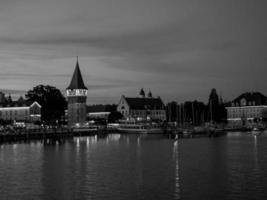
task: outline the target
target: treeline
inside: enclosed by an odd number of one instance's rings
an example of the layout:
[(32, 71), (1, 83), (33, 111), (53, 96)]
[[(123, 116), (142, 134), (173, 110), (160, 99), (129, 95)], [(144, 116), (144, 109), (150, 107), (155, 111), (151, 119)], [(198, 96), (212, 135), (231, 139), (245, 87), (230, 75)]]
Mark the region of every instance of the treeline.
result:
[(101, 104), (96, 104), (92, 105), (88, 105), (87, 108), (87, 113), (94, 112), (115, 112), (117, 109), (117, 105), (113, 104), (109, 104), (105, 105)]
[(227, 103), (223, 102), (222, 98), (217, 95), (216, 89), (213, 88), (210, 93), (208, 103), (206, 104), (202, 102), (196, 100), (194, 101), (188, 101), (181, 103), (174, 102), (174, 101), (169, 103), (166, 105), (167, 121), (172, 122), (176, 122), (180, 124), (189, 124), (198, 125), (202, 124), (206, 122), (214, 122), (221, 123), (226, 122), (227, 118), (227, 113), (225, 108), (227, 104)]

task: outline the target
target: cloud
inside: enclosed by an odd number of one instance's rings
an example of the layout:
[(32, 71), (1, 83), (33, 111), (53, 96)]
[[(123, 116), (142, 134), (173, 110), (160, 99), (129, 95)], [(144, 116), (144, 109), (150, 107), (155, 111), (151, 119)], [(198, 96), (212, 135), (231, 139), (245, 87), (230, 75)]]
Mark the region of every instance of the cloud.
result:
[[(76, 60), (75, 56), (79, 55), (80, 64), (86, 84), (92, 92), (91, 94), (103, 99), (102, 92), (106, 96), (119, 96), (123, 93), (133, 93), (141, 87), (151, 88), (160, 95), (166, 95), (165, 99), (204, 97), (203, 91), (208, 91), (212, 87), (217, 87), (227, 95), (247, 89), (254, 88), (267, 93), (264, 74), (266, 65), (266, 16), (265, 8), (267, 3), (263, 1), (242, 1), (242, 3), (233, 1), (201, 1), (143, 0), (132, 1), (128, 0), (108, 1), (97, 0), (60, 1), (26, 1), (10, 1), (1, 3), (0, 14), (0, 84), (5, 88), (10, 89), (18, 87), (22, 90), (26, 90), (37, 84), (52, 84), (63, 90), (70, 80)], [(226, 83), (232, 83), (231, 87)]]

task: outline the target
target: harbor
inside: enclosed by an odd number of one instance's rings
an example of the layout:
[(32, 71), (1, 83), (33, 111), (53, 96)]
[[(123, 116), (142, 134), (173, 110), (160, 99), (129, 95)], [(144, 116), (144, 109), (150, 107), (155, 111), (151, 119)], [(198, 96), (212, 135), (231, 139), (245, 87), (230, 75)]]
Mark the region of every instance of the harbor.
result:
[[(267, 165), (265, 157), (267, 152), (267, 135), (264, 133), (259, 136), (254, 136), (244, 132), (228, 132), (225, 136), (213, 138), (203, 137), (175, 141), (160, 135), (116, 134), (109, 134), (104, 137), (93, 136), (71, 137), (66, 138), (62, 143), (45, 144), (43, 140), (33, 140), (25, 142), (5, 143), (0, 145), (0, 193), (1, 199), (19, 199), (23, 200), (30, 199), (107, 199), (111, 197), (117, 199), (163, 199), (167, 200), (182, 199), (186, 200), (197, 199), (215, 199), (219, 200), (228, 199), (236, 200), (240, 199), (249, 200), (252, 194), (254, 199), (265, 199), (267, 195), (265, 189), (267, 181), (266, 167)], [(13, 191), (16, 185), (16, 192)], [(42, 198), (45, 193), (46, 198)], [(244, 182), (244, 173), (246, 177)]]
[(154, 125), (153, 127), (145, 126), (144, 124), (140, 125), (135, 125), (131, 124), (125, 128), (125, 122), (122, 126), (114, 126), (114, 124), (107, 126), (97, 126), (81, 128), (46, 128), (24, 129), (14, 129), (5, 130), (0, 132), (0, 145), (4, 143), (14, 143), (24, 141), (41, 140), (45, 141), (47, 140), (60, 143), (63, 140), (67, 138), (79, 137), (96, 136), (102, 137), (109, 134), (118, 134), (127, 135), (131, 134), (140, 135), (161, 135), (165, 137), (170, 139), (174, 139), (206, 137), (216, 137), (225, 136), (229, 132), (237, 132), (245, 134), (255, 132), (262, 133), (266, 131), (262, 129), (258, 130), (248, 128), (238, 129), (228, 129), (204, 127), (178, 128), (180, 127)]
[(99, 1), (73, 0), (13, 0), (0, 2), (0, 200), (197, 200), (267, 200), (267, 89), (266, 82), (267, 22), (267, 1), (217, 1), (103, 0)]
[(92, 136), (96, 135), (101, 136), (110, 133), (114, 132), (114, 130), (109, 130), (101, 128), (102, 129), (79, 129), (59, 128), (53, 128), (49, 129), (41, 129), (21, 130), (23, 129), (13, 131), (1, 132), (0, 133), (0, 144), (3, 143), (26, 141), (37, 140), (44, 140), (44, 141), (48, 140), (56, 142), (59, 142), (67, 138), (79, 137), (84, 136)]

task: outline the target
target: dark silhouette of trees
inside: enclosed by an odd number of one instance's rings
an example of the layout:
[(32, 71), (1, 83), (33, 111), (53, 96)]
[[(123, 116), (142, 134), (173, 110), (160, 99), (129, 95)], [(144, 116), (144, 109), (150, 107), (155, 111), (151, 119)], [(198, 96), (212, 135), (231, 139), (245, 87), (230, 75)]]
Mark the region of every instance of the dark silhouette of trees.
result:
[(173, 101), (168, 103), (167, 102), (166, 109), (167, 121), (170, 122), (175, 122), (179, 121), (179, 104), (178, 106), (177, 102)]
[(117, 107), (117, 105), (113, 104), (105, 104), (107, 105), (101, 104), (97, 104), (93, 105), (88, 105), (87, 108), (87, 112), (111, 112), (116, 111)]
[(222, 99), (220, 102), (219, 100), (219, 96), (218, 96), (215, 88), (213, 88), (209, 96), (209, 100), (207, 108), (207, 121), (221, 122), (227, 119), (227, 114), (224, 103), (223, 104)]
[(167, 104), (166, 108), (167, 112), (167, 120), (170, 122), (176, 122), (180, 125), (187, 124), (199, 125), (204, 123), (205, 121), (205, 117), (206, 105), (202, 102), (196, 100), (194, 101), (187, 101), (181, 104), (177, 104), (177, 102), (174, 102), (174, 101)]
[(123, 118), (123, 116), (120, 112), (114, 111), (110, 113), (108, 117), (108, 121), (109, 123), (113, 123), (117, 121), (118, 120)]
[(65, 113), (65, 109), (67, 108), (67, 103), (65, 98), (60, 91), (60, 90), (55, 87), (47, 85), (39, 85), (30, 90), (29, 90), (25, 96), (28, 100), (33, 101), (37, 101), (42, 107), (41, 112), (42, 116), (42, 120), (48, 123), (53, 123), (57, 121), (58, 120), (60, 120)]
[(199, 125), (212, 121), (217, 123), (226, 122), (227, 122), (227, 113), (226, 109), (227, 103), (223, 103), (222, 97), (219, 98), (215, 88), (213, 88), (210, 93), (209, 98), (208, 104), (204, 104), (204, 103), (196, 100), (194, 101), (187, 101), (183, 103), (179, 104), (178, 103), (174, 101), (170, 102), (166, 105), (167, 119), (168, 122), (177, 122), (179, 126), (180, 125)]
[(184, 112), (185, 113), (181, 115), (183, 116), (185, 122), (189, 122), (191, 124), (195, 125), (199, 125), (203, 123), (204, 123), (205, 112), (206, 108), (205, 104), (202, 102), (200, 102), (196, 100), (194, 101), (188, 101), (183, 104), (183, 107), (182, 112)]

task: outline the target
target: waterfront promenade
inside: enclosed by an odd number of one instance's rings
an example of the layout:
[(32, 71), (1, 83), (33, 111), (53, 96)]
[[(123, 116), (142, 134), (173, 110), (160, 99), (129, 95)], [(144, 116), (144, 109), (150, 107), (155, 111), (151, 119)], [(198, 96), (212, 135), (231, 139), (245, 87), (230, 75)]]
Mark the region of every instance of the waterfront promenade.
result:
[[(108, 134), (117, 133), (121, 132), (116, 129), (104, 127), (94, 128), (68, 128), (43, 128), (25, 129), (21, 129), (7, 130), (0, 132), (0, 143), (11, 142), (25, 141), (34, 140), (47, 140), (56, 141), (60, 142), (62, 139), (80, 136), (92, 136), (96, 135), (100, 136)], [(226, 134), (226, 130), (212, 130), (204, 129), (200, 131), (196, 130), (182, 129), (170, 127), (165, 127), (167, 128), (163, 128), (161, 133), (157, 133), (157, 135), (162, 135), (166, 137), (171, 139), (178, 138), (183, 138), (204, 137), (216, 137), (221, 136)], [(120, 134), (131, 134), (133, 133), (126, 133)]]
[(112, 132), (112, 130), (102, 129), (83, 129), (63, 128), (51, 128), (49, 129), (38, 128), (34, 129), (27, 129), (29, 130), (23, 129), (18, 129), (14, 131), (8, 131), (0, 132), (0, 143), (9, 142), (23, 141), (34, 140), (42, 140), (51, 139), (55, 141), (60, 141), (65, 138), (79, 136), (87, 136), (100, 135), (110, 133)]

